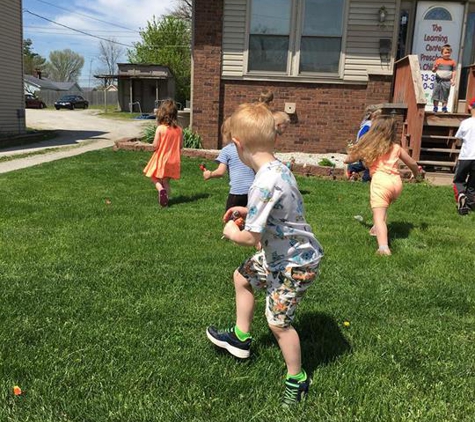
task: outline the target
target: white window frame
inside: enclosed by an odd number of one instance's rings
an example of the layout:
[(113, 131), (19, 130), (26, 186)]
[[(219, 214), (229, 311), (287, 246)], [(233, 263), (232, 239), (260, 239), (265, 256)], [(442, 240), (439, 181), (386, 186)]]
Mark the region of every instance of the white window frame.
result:
[(300, 42), (302, 35), (304, 11), (305, 4), (303, 0), (292, 0), (290, 18), (289, 50), (287, 57), (287, 67), (286, 72), (249, 70), (249, 45), (250, 35), (252, 0), (247, 0), (246, 36), (243, 66), (244, 64), (243, 75), (248, 77), (277, 79), (301, 79), (305, 80), (314, 79), (342, 79), (343, 75), (345, 55), (344, 51), (346, 43), (347, 25), (349, 2), (348, 0), (344, 0), (342, 15), (342, 22), (341, 45), (339, 64), (337, 72), (307, 72), (299, 73), (300, 61)]

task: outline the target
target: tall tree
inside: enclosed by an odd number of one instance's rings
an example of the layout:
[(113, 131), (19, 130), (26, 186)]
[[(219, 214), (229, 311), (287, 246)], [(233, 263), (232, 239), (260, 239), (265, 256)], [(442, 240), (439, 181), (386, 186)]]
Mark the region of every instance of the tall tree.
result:
[(61, 82), (76, 82), (81, 74), (81, 70), (84, 64), (84, 58), (78, 54), (69, 49), (59, 51), (59, 50), (50, 52), (49, 56), (49, 60), (46, 67), (50, 78), (54, 81)]
[(174, 9), (171, 11), (170, 15), (178, 18), (183, 19), (191, 23), (192, 19), (192, 0), (175, 0), (176, 5)]
[(190, 98), (191, 62), (191, 25), (189, 21), (172, 16), (167, 16), (163, 17), (159, 20), (154, 16), (152, 20), (147, 22), (147, 27), (140, 32), (141, 42), (134, 43), (134, 48), (128, 51), (128, 57), (130, 62), (135, 63), (152, 63), (169, 67), (175, 77), (176, 83), (176, 94), (177, 100), (183, 103), (185, 100)]
[[(121, 56), (125, 53), (125, 49), (118, 44), (114, 38), (112, 38), (107, 41), (100, 41), (99, 48), (99, 54), (98, 58), (101, 63), (104, 70), (108, 75), (112, 75), (116, 73), (117, 63)], [(111, 84), (111, 80), (105, 81), (105, 85), (107, 83)]]
[(37, 70), (42, 71), (45, 66), (46, 59), (38, 54), (33, 52), (32, 46), (33, 42), (29, 38), (23, 41), (23, 55), (24, 73), (30, 75), (34, 75)]

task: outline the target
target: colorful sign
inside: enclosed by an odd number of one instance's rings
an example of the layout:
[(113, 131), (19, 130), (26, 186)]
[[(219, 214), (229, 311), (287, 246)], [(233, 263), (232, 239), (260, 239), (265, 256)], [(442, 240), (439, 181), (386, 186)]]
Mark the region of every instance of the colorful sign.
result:
[[(418, 55), (422, 78), (422, 82), (425, 95), (427, 102), (426, 110), (432, 110), (433, 105), (432, 98), (432, 92), (434, 85), (435, 75), (432, 71), (433, 64), (437, 58), (441, 56), (441, 47), (445, 44), (449, 44), (452, 48), (452, 59), (458, 62), (463, 17), (464, 5), (448, 2), (418, 1), (413, 46), (413, 53)], [(450, 112), (453, 107), (455, 89), (452, 87), (448, 102), (448, 108)]]

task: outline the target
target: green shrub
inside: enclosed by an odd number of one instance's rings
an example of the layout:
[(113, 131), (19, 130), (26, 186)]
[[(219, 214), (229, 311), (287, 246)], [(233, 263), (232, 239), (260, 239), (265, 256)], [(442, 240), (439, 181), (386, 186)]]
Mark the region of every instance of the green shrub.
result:
[[(185, 128), (183, 131), (184, 144), (184, 148), (202, 149), (201, 136), (194, 132), (189, 128)], [(152, 144), (154, 139), (156, 128), (156, 124), (148, 124), (143, 130), (143, 135), (141, 139), (142, 141), (147, 143)]]
[(157, 127), (155, 123), (151, 123), (144, 127), (143, 131), (143, 135), (141, 139), (144, 142), (151, 144), (153, 143), (154, 138), (156, 130)]
[(201, 136), (194, 132), (190, 129), (188, 128), (184, 128), (183, 130), (184, 144), (184, 148), (188, 148), (201, 149), (202, 147), (202, 143)]
[(323, 158), (318, 162), (319, 166), (326, 167), (334, 167), (335, 165), (332, 161), (327, 158)]

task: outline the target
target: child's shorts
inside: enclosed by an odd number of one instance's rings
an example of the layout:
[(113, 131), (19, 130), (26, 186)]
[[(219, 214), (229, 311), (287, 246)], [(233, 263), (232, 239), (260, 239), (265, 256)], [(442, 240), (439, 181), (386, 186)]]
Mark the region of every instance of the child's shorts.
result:
[(370, 189), (370, 198), (371, 208), (388, 208), (390, 204), (398, 198), (402, 191), (402, 181), (399, 175), (394, 175), (381, 172), (376, 172), (372, 178)]
[(434, 87), (432, 97), (432, 101), (437, 101), (446, 102), (448, 99), (450, 92), (451, 84), (450, 80), (436, 79), (434, 83)]
[(264, 251), (260, 251), (248, 259), (238, 268), (238, 272), (250, 283), (254, 290), (266, 290), (266, 317), (269, 325), (277, 326), (283, 328), (290, 326), (294, 318), (296, 308), (304, 296), (307, 290), (316, 278), (318, 274), (318, 267), (288, 267), (283, 271), (278, 271), (272, 272), (268, 270), (265, 257)]

